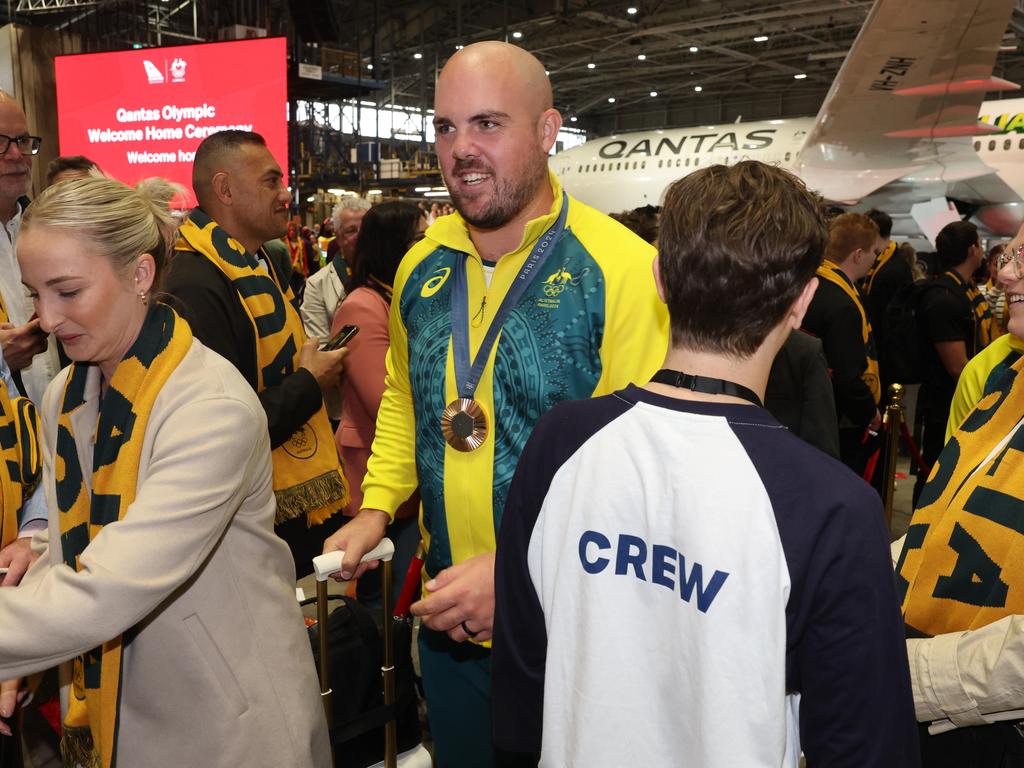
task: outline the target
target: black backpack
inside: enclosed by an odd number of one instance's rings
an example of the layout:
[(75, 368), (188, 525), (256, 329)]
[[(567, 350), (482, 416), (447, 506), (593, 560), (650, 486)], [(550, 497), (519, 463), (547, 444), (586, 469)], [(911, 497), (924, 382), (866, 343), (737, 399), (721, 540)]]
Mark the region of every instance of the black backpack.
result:
[[(329, 600), (342, 602), (328, 616), (328, 637), (333, 716), (330, 735), (335, 754), (335, 768), (361, 768), (382, 761), (384, 757), (384, 724), (392, 718), (397, 719), (397, 745), (399, 753), (412, 749), (422, 741), (411, 653), (411, 626), (408, 620), (394, 619), (392, 639), (394, 644), (395, 674), (395, 705), (384, 707), (381, 669), (383, 658), (381, 633), (373, 616), (367, 608), (353, 598), (332, 595)], [(316, 624), (308, 630), (315, 660), (319, 665), (318, 628)]]
[(946, 288), (938, 279), (918, 281), (900, 288), (884, 311), (883, 345), (879, 352), (879, 365), (885, 380), (905, 384), (917, 384), (923, 381), (926, 363), (926, 343), (922, 334), (918, 315), (925, 294), (936, 288)]

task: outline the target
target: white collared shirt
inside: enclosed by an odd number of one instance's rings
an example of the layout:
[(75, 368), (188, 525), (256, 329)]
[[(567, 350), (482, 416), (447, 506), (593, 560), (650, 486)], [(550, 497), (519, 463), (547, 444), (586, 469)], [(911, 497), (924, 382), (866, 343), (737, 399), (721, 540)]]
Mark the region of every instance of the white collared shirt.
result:
[[(8, 313), (9, 321), (16, 326), (24, 325), (34, 313), (33, 303), (21, 282), (21, 271), (15, 253), (14, 244), (19, 233), (23, 211), (19, 203), (18, 211), (12, 219), (3, 226), (3, 232), (0, 236), (0, 293)], [(46, 387), (60, 368), (55, 339), (51, 334), (46, 352), (36, 355), (31, 365), (21, 371), (21, 378), (26, 390), (23, 394), (37, 404), (41, 402)]]

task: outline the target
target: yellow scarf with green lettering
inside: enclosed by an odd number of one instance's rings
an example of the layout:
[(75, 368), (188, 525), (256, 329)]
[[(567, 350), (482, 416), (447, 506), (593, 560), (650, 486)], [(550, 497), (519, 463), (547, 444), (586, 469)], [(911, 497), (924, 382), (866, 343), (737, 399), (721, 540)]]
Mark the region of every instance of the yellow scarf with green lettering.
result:
[(879, 377), (879, 370), (872, 330), (858, 292), (838, 266), (826, 258), (816, 272), (819, 277), (838, 286), (853, 301), (860, 315), (862, 326), (862, 334), (865, 347), (867, 366), (860, 376), (871, 391), (876, 404), (880, 403), (881, 395), (881, 389)]
[[(85, 403), (86, 382), (93, 364), (74, 362), (66, 381), (58, 422), (54, 468), (62, 556), (65, 564), (76, 571), (82, 570), (80, 557), (103, 528), (122, 519), (136, 496), (139, 466), (148, 418), (156, 399), (167, 380), (190, 349), (193, 337), (189, 326), (164, 304), (154, 304), (147, 314), (140, 334), (116, 369), (100, 405), (95, 433), (84, 437), (95, 440), (92, 467), (80, 467), (71, 415)], [(61, 747), (65, 765), (79, 765), (89, 768), (111, 768), (116, 763), (122, 666), (123, 636), (118, 636), (74, 659), (69, 705), (64, 720)], [(91, 473), (93, 493), (89, 494), (84, 478), (87, 471)]]
[(0, 550), (17, 539), (21, 521), (20, 510), (35, 488), (40, 478), (40, 448), (38, 440), (39, 422), (35, 407), (31, 401), (23, 397), (11, 397), (4, 382), (0, 378), (0, 503)]
[[(0, 550), (13, 542), (17, 537), (21, 522), (20, 510), (39, 482), (40, 472), (39, 420), (34, 404), (27, 398), (11, 394), (0, 378), (0, 503)], [(0, 323), (8, 323), (9, 319), (3, 299), (0, 296)]]
[(946, 444), (922, 491), (896, 569), (905, 622), (908, 628), (927, 636), (982, 627), (1011, 614), (1024, 614), (1024, 450), (1024, 375), (1024, 357), (1007, 370), (997, 384), (983, 397)]
[[(231, 237), (200, 209), (195, 209), (180, 229), (177, 250), (196, 252), (205, 256), (231, 281), (252, 324), (257, 349), (258, 391), (275, 384), (297, 369), (300, 349), (307, 340), (300, 318), (290, 301), (292, 297), (290, 288), (279, 286), (271, 270), (269, 275), (243, 246)], [(310, 526), (320, 524), (347, 505), (349, 498), (341, 463), (325, 409), (322, 405), (306, 424), (272, 452), (273, 485), (277, 501), (276, 525), (304, 514)]]

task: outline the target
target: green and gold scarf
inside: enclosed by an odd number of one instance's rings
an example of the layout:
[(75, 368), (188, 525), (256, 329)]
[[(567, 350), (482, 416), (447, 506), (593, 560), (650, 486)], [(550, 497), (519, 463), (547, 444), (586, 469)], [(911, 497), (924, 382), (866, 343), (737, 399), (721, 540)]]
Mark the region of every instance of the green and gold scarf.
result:
[(819, 277), (838, 286), (854, 303), (860, 315), (862, 326), (862, 334), (866, 352), (867, 366), (860, 376), (870, 390), (877, 405), (881, 400), (881, 387), (879, 377), (879, 365), (877, 361), (872, 329), (864, 308), (858, 291), (836, 264), (826, 259), (816, 272)]
[[(221, 228), (202, 209), (194, 209), (188, 221), (181, 227), (177, 250), (197, 252), (208, 258), (233, 284), (251, 322), (257, 343), (258, 391), (276, 385), (297, 369), (300, 349), (307, 340), (301, 321), (291, 302), (291, 288), (279, 286), (272, 270), (264, 270), (255, 257)], [(276, 525), (304, 514), (310, 526), (322, 523), (349, 503), (348, 490), (325, 408), (321, 406), (312, 418), (283, 444), (272, 451), (273, 485), (277, 501)]]
[(864, 279), (863, 284), (866, 293), (870, 293), (873, 287), (873, 281), (878, 273), (891, 259), (896, 249), (896, 243), (890, 240), (886, 248), (875, 260)]
[(1024, 613), (1024, 470), (1024, 375), (1024, 357), (1007, 370), (997, 384), (984, 396), (947, 443), (934, 466), (919, 499), (896, 569), (905, 622), (912, 632), (927, 636), (982, 627), (1008, 615)]
[(18, 396), (11, 398), (4, 381), (0, 378), (0, 502), (0, 550), (16, 540), (22, 520), (20, 513), (25, 500), (29, 497), (40, 480), (40, 448), (38, 440), (39, 422), (35, 407), (29, 399)]
[[(64, 563), (77, 571), (81, 570), (80, 556), (105, 526), (123, 518), (136, 495), (139, 466), (148, 417), (163, 386), (191, 347), (193, 337), (189, 326), (164, 304), (151, 306), (139, 335), (117, 368), (101, 401), (94, 435), (77, 435), (78, 439), (95, 437), (92, 468), (80, 467), (71, 415), (85, 404), (86, 383), (93, 364), (77, 362), (72, 365), (64, 389), (57, 430), (55, 467), (56, 491)], [(62, 736), (62, 749), (65, 765), (81, 765), (90, 768), (112, 768), (116, 762), (121, 685), (123, 636), (119, 636), (73, 660), (72, 688)], [(90, 496), (84, 479), (86, 470), (91, 471), (92, 491)]]

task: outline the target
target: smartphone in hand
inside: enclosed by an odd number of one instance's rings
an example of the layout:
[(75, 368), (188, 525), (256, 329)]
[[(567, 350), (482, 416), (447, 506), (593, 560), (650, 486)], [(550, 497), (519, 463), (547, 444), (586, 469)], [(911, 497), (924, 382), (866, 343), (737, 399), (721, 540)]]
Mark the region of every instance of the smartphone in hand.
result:
[(357, 325), (344, 325), (336, 334), (321, 347), (321, 351), (330, 351), (338, 349), (347, 345), (351, 340), (358, 333), (359, 329)]

